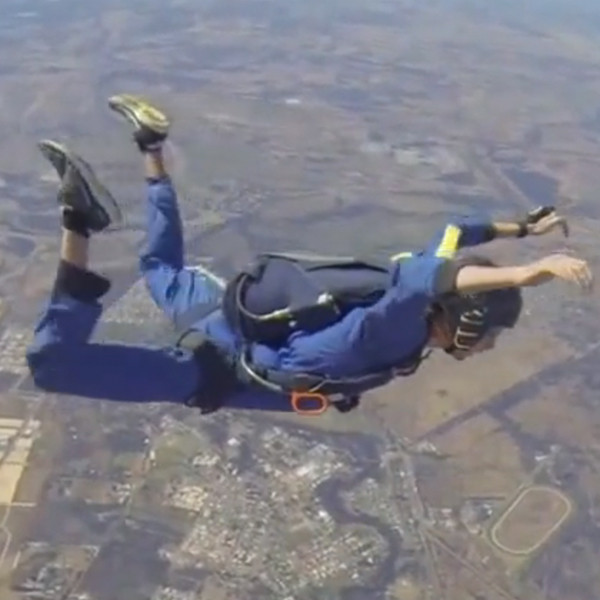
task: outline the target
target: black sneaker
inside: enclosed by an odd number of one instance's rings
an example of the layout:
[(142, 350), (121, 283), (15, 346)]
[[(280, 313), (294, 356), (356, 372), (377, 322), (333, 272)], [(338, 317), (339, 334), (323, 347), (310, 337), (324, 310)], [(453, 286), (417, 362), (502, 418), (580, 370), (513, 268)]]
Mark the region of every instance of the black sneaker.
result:
[(57, 172), (61, 181), (58, 197), (58, 202), (64, 210), (71, 210), (81, 215), (89, 231), (98, 232), (122, 224), (122, 213), (116, 201), (108, 189), (99, 182), (91, 166), (86, 161), (63, 145), (50, 140), (44, 140), (38, 143), (38, 147), (46, 159), (50, 162)]
[(134, 139), (142, 152), (152, 152), (160, 149), (168, 134), (170, 122), (164, 113), (140, 97), (127, 94), (121, 94), (110, 97), (108, 101), (109, 107), (114, 111), (127, 119), (134, 127)]

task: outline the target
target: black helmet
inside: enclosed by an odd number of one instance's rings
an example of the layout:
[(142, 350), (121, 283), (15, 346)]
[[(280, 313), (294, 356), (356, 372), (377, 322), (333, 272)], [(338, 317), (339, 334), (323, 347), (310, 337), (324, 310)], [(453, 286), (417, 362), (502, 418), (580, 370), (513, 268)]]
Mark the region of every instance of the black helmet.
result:
[[(520, 289), (512, 287), (474, 294), (466, 294), (450, 293), (439, 298), (436, 303), (444, 314), (453, 334), (453, 340), (451, 346), (445, 349), (450, 354), (456, 351), (468, 351), (486, 336), (491, 331), (498, 328), (510, 328), (514, 327), (519, 318), (522, 308), (522, 297)], [(470, 255), (460, 259), (461, 265), (496, 266), (490, 259), (475, 255)]]

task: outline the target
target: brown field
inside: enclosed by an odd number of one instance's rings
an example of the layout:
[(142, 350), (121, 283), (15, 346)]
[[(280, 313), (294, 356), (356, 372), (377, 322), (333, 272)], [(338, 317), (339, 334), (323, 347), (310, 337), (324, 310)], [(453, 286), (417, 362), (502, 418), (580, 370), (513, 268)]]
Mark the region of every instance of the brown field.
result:
[(484, 414), (440, 437), (436, 442), (439, 451), (448, 456), (435, 471), (435, 476), (429, 475), (421, 484), (423, 496), (435, 506), (448, 506), (459, 502), (460, 498), (477, 497), (510, 497), (520, 484), (525, 476), (518, 452), (508, 435), (499, 430), (494, 420)]

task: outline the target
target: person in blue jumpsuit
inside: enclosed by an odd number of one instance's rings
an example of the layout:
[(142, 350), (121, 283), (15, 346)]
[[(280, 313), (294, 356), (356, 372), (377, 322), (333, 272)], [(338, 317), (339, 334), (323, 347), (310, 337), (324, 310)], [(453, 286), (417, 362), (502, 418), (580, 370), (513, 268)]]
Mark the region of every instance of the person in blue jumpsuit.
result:
[[(480, 245), (497, 237), (521, 237), (567, 227), (564, 219), (551, 208), (530, 213), (528, 218), (518, 223), (487, 223), (461, 220), (446, 226), (422, 252), (392, 257), (378, 283), (385, 288), (374, 301), (346, 310), (338, 319), (316, 330), (295, 329), (279, 345), (244, 341), (223, 310), (223, 284), (208, 271), (185, 269), (182, 225), (175, 190), (163, 162), (162, 149), (170, 124), (163, 113), (138, 96), (121, 95), (110, 98), (109, 107), (133, 125), (133, 136), (144, 160), (147, 190), (147, 238), (138, 263), (152, 299), (176, 325), (193, 308), (198, 317), (189, 330), (210, 343), (202, 352), (185, 344), (157, 347), (90, 342), (90, 337), (103, 311), (101, 300), (110, 288), (110, 281), (90, 269), (88, 258), (90, 237), (120, 223), (121, 211), (108, 190), (99, 182), (89, 164), (65, 146), (48, 140), (40, 142), (39, 148), (59, 174), (61, 183), (58, 195), (62, 221), (62, 244), (55, 284), (35, 328), (34, 339), (27, 353), (28, 366), (38, 388), (56, 393), (123, 402), (178, 402), (208, 413), (220, 407), (283, 411), (293, 410), (288, 391), (255, 378), (241, 376), (237, 359), (244, 354), (252, 367), (248, 372), (320, 377), (349, 383), (351, 389), (334, 404), (342, 412), (354, 407), (361, 393), (416, 369), (428, 349), (442, 348), (459, 360), (492, 347), (499, 332), (515, 325), (521, 310), (520, 287), (545, 283), (558, 278), (589, 288), (593, 279), (587, 262), (568, 255), (551, 255), (525, 265), (499, 267), (487, 260), (462, 261), (455, 256), (461, 248)], [(327, 276), (372, 277), (374, 271), (324, 269)], [(383, 378), (368, 379), (373, 374), (386, 373)]]

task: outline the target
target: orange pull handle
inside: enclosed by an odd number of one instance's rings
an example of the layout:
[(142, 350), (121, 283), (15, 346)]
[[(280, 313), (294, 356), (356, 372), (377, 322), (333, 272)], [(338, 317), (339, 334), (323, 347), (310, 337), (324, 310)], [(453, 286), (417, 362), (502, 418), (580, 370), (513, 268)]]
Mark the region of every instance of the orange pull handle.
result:
[[(328, 397), (322, 394), (314, 392), (292, 392), (291, 399), (292, 409), (298, 414), (306, 416), (317, 416), (323, 414), (328, 408), (330, 403)], [(316, 404), (315, 408), (304, 408), (303, 405), (307, 403), (310, 405)]]

